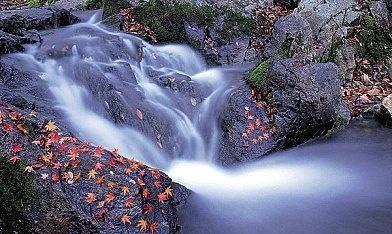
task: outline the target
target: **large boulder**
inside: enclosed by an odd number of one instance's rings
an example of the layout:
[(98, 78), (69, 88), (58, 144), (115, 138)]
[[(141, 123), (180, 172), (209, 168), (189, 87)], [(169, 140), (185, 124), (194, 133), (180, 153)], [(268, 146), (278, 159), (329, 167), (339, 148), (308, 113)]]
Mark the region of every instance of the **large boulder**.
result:
[[(41, 233), (142, 233), (146, 231), (156, 233), (175, 233), (179, 228), (177, 218), (177, 208), (189, 194), (188, 190), (172, 181), (169, 177), (157, 169), (146, 166), (142, 163), (122, 157), (115, 151), (110, 152), (101, 148), (79, 140), (66, 134), (67, 130), (45, 119), (39, 113), (30, 113), (5, 104), (0, 104), (0, 146), (1, 152), (0, 156), (10, 162), (10, 167), (23, 167), (24, 173), (30, 173), (34, 178), (34, 184), (24, 186), (32, 186), (33, 195), (29, 202), (22, 200), (23, 213), (18, 218), (23, 219), (29, 224), (22, 227), (8, 227), (4, 232)], [(0, 225), (10, 221), (2, 214), (0, 218)], [(19, 199), (19, 197), (1, 199)], [(8, 184), (1, 186), (13, 186)]]
[(357, 25), (363, 12), (356, 10), (357, 2), (353, 0), (347, 1), (343, 0), (333, 1), (324, 1), (320, 0), (314, 1), (308, 1), (300, 1), (297, 7), (291, 15), (280, 18), (274, 27), (272, 38), (266, 47), (264, 54), (267, 58), (276, 53), (287, 39), (293, 39), (292, 43), (289, 48), (289, 54), (293, 57), (306, 57), (307, 60), (318, 63), (323, 62), (333, 62), (337, 63), (342, 73), (348, 81), (352, 79), (355, 66), (354, 54), (352, 45), (348, 41), (348, 37), (353, 30), (353, 27)]
[(47, 7), (45, 8), (36, 8), (16, 10), (10, 10), (0, 11), (0, 55), (3, 54), (24, 51), (22, 44), (29, 43), (35, 43), (41, 40), (38, 30), (44, 30), (51, 29), (72, 24), (79, 22), (79, 19), (68, 11), (67, 10), (53, 7)]
[(341, 100), (341, 82), (337, 66), (331, 63), (304, 65), (304, 60), (288, 59), (273, 61), (267, 72), (263, 86), (258, 96), (245, 84), (232, 93), (227, 106), (221, 116), (222, 135), (219, 158), (222, 163), (228, 165), (258, 158), (271, 152), (292, 147), (328, 133), (335, 129), (345, 125), (349, 121), (350, 115), (346, 106)]
[(392, 128), (392, 94), (384, 98), (384, 99), (380, 105), (379, 104), (376, 112), (375, 112), (374, 116), (376, 120), (382, 124), (387, 127)]

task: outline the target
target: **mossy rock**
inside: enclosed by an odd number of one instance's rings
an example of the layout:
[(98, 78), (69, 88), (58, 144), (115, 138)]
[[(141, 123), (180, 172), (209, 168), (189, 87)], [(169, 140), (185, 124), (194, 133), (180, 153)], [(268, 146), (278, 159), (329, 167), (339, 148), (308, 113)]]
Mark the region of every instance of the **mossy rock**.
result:
[(187, 38), (184, 23), (186, 21), (209, 27), (214, 23), (214, 11), (212, 7), (204, 6), (200, 7), (190, 4), (176, 4), (172, 5), (164, 3), (159, 0), (154, 0), (133, 9), (137, 21), (141, 22), (153, 29), (156, 34), (158, 41), (163, 42), (186, 42)]
[(263, 62), (262, 62), (258, 65), (251, 71), (250, 78), (250, 82), (251, 86), (256, 88), (260, 90), (265, 82), (267, 73), (271, 63), (269, 62), (271, 61), (267, 60)]
[(8, 158), (0, 152), (0, 211), (0, 225), (3, 232), (8, 233), (13, 233), (15, 230), (19, 233), (28, 233), (31, 224), (26, 218), (24, 214), (25, 211), (29, 206), (35, 196), (35, 191), (33, 187), (34, 179), (33, 175), (25, 171), (26, 163), (25, 161), (18, 161), (15, 165), (10, 162)]
[(45, 5), (49, 5), (53, 4), (57, 1), (59, 0), (30, 0), (29, 2), (28, 0), (28, 5), (31, 7), (40, 7)]
[(94, 10), (99, 9), (103, 7), (103, 0), (88, 0), (80, 7), (79, 8), (83, 10)]
[(389, 58), (392, 52), (392, 36), (391, 31), (377, 26), (375, 20), (372, 16), (368, 15), (361, 20), (361, 28), (359, 32), (359, 38), (361, 45), (357, 47), (357, 54), (362, 57), (366, 57), (370, 59), (374, 63), (379, 63), (383, 64), (386, 59)]

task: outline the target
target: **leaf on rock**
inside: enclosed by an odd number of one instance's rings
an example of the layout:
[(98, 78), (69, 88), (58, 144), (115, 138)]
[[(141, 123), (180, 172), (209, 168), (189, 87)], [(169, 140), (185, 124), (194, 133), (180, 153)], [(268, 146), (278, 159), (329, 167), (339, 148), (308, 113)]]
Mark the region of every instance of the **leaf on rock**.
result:
[(144, 219), (142, 219), (138, 221), (137, 228), (139, 228), (140, 231), (144, 232), (146, 231), (148, 227), (148, 222)]
[(96, 202), (96, 195), (93, 193), (88, 193), (85, 198), (86, 202), (90, 204), (92, 204), (95, 200)]
[(46, 124), (45, 128), (48, 132), (49, 131), (57, 130), (58, 128), (55, 124), (55, 122), (51, 121), (50, 121)]
[(130, 218), (130, 216), (126, 214), (121, 217), (121, 222), (124, 224), (130, 223), (129, 224), (131, 223)]
[(138, 109), (136, 109), (136, 113), (137, 117), (141, 120), (143, 120), (143, 113)]

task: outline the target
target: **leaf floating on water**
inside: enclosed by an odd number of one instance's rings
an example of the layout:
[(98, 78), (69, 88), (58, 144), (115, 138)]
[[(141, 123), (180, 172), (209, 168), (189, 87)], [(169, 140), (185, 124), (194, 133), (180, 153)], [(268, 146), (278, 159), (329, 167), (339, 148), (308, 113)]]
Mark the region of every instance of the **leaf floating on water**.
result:
[(138, 109), (137, 108), (136, 113), (137, 117), (141, 120), (143, 120), (143, 113)]
[(198, 105), (197, 104), (197, 102), (195, 98), (193, 96), (191, 99), (191, 104), (194, 106)]

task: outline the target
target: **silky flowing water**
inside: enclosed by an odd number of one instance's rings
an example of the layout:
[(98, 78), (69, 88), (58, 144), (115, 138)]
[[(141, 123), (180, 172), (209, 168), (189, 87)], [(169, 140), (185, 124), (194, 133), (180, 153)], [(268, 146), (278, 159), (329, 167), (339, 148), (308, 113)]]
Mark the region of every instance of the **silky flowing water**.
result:
[[(26, 53), (13, 55), (26, 62), (26, 69), (37, 72), (55, 99), (56, 107), (64, 116), (74, 134), (80, 138), (108, 148), (119, 148), (123, 155), (130, 156), (162, 169), (174, 180), (194, 191), (180, 217), (184, 233), (392, 233), (392, 131), (381, 127), (372, 122), (356, 122), (340, 134), (290, 150), (272, 155), (259, 161), (232, 168), (221, 168), (216, 161), (220, 133), (218, 123), (219, 112), (231, 91), (240, 83), (241, 69), (232, 67), (218, 68), (209, 68), (201, 56), (187, 46), (177, 45), (153, 46), (134, 36), (116, 32), (102, 26), (94, 15), (89, 21), (58, 30), (45, 36), (44, 45), (29, 46)], [(98, 86), (101, 78), (114, 87), (116, 94), (128, 103), (134, 102), (129, 93), (140, 92), (146, 97), (144, 101), (175, 128), (179, 147), (172, 156), (164, 151), (147, 136), (129, 126), (116, 124), (104, 114), (110, 104), (97, 99), (91, 83), (86, 83), (80, 75), (80, 70), (94, 72)], [(182, 74), (190, 77), (193, 81), (203, 86), (207, 94), (202, 103), (198, 103), (196, 111), (189, 111), (172, 92), (154, 82), (152, 73), (161, 75)], [(70, 47), (66, 55), (42, 59), (43, 50), (50, 48), (60, 50), (65, 44)], [(136, 87), (127, 79), (133, 75), (137, 82)]]

